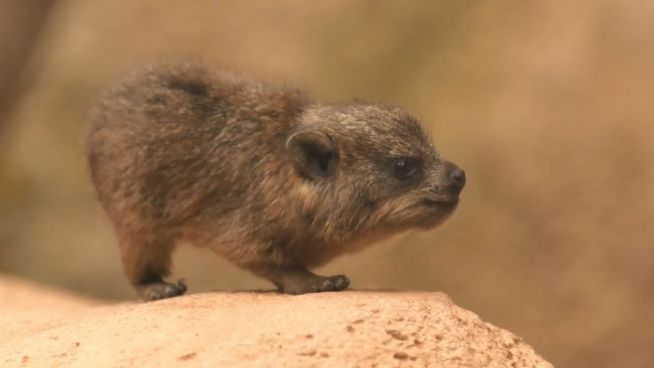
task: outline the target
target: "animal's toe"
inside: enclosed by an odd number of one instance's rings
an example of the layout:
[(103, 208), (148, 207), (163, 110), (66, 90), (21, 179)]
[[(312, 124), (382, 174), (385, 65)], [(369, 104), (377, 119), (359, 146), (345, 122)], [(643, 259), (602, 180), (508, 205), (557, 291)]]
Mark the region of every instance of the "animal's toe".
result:
[(321, 286), (321, 290), (324, 291), (332, 291), (335, 289), (335, 285), (333, 281), (330, 279), (326, 279), (322, 281)]
[(149, 290), (145, 297), (146, 301), (154, 301), (165, 298), (164, 293), (157, 289), (153, 289)]
[(187, 285), (185, 280), (183, 279), (179, 279), (175, 284), (175, 286), (178, 292), (178, 295), (180, 295), (184, 294), (187, 290)]
[(349, 285), (350, 281), (346, 276), (342, 275), (338, 275), (333, 277), (334, 290), (342, 290), (346, 289)]
[(163, 292), (164, 296), (168, 298), (171, 297), (175, 296), (180, 295), (180, 292), (176, 285), (170, 284), (171, 285), (167, 285), (163, 288)]

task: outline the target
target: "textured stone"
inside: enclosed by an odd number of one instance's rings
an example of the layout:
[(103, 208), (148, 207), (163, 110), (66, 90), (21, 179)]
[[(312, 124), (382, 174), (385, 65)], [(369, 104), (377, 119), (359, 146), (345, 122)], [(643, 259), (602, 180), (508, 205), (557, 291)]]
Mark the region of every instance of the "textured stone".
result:
[[(2, 320), (3, 327), (0, 332), (0, 366), (147, 367), (179, 366), (267, 367), (274, 366), (295, 367), (318, 366), (349, 367), (358, 366), (401, 367), (552, 367), (527, 344), (511, 333), (482, 321), (473, 313), (457, 307), (445, 294), (434, 292), (373, 291), (351, 291), (290, 296), (271, 292), (219, 292), (195, 294), (149, 303), (131, 303), (97, 306), (85, 300), (63, 295), (58, 302), (51, 294), (49, 304), (35, 309), (5, 307), (5, 298), (13, 289), (0, 286)], [(24, 324), (31, 314), (37, 322)], [(33, 293), (33, 303), (39, 304), (38, 293)]]

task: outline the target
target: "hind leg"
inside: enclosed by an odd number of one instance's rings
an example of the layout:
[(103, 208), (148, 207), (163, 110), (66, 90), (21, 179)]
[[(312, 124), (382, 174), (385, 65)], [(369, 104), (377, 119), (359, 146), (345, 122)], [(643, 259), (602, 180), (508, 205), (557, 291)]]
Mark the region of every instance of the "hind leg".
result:
[(166, 240), (142, 239), (136, 238), (124, 237), (121, 241), (121, 251), (124, 270), (130, 282), (136, 290), (139, 296), (146, 301), (152, 301), (182, 295), (187, 289), (186, 283), (181, 279), (174, 283), (164, 282), (164, 277), (168, 276), (171, 263), (171, 258), (174, 245), (172, 241)]
[(273, 282), (283, 293), (295, 295), (309, 293), (329, 291), (340, 291), (346, 289), (350, 285), (350, 281), (345, 275), (325, 276), (316, 275), (302, 267), (285, 267), (265, 265), (266, 266), (258, 266), (249, 268), (252, 272)]

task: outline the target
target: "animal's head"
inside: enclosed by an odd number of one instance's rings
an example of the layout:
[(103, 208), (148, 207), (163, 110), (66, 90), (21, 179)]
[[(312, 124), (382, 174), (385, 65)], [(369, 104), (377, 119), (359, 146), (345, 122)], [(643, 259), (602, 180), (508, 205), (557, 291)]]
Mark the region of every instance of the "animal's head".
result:
[(356, 102), (351, 104), (330, 106), (314, 106), (305, 111), (297, 128), (288, 138), (286, 143), (287, 151), (298, 173), (310, 189), (309, 201), (315, 204), (315, 224), (337, 232), (367, 233), (382, 232), (391, 233), (413, 228), (432, 228), (445, 220), (457, 206), (460, 193), (466, 182), (464, 171), (441, 157), (416, 119), (400, 108), (368, 103)]

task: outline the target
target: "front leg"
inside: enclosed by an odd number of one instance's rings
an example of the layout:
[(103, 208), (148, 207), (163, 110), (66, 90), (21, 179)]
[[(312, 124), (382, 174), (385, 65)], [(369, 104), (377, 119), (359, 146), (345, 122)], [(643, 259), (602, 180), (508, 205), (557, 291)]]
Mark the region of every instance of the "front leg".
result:
[(269, 280), (275, 284), (283, 293), (296, 295), (299, 294), (328, 291), (338, 291), (346, 289), (349, 285), (350, 281), (345, 275), (327, 276), (320, 276), (312, 273), (301, 267), (287, 267), (264, 265), (265, 266), (250, 267), (250, 270), (256, 274)]

